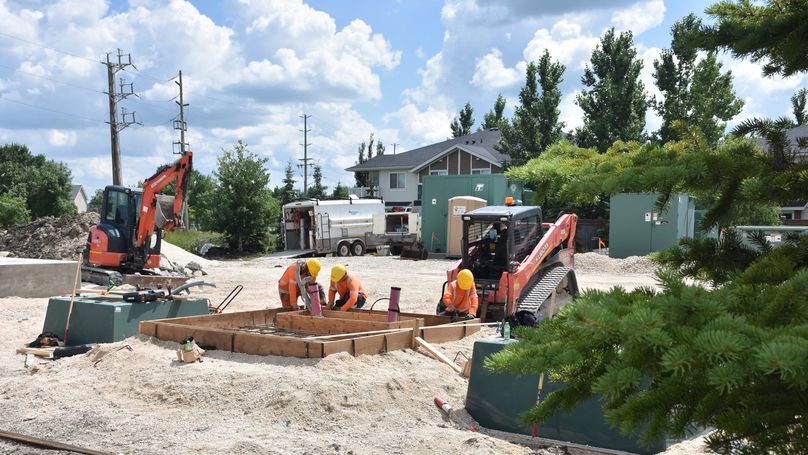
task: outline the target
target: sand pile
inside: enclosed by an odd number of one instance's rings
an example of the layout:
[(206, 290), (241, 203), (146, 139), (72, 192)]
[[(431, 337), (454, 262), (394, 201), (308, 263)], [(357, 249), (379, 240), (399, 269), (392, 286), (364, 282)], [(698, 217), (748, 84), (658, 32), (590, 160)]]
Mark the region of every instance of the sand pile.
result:
[(611, 258), (607, 256), (592, 252), (575, 254), (575, 267), (576, 271), (588, 272), (621, 273), (654, 274), (658, 266), (652, 262), (647, 256), (633, 256), (623, 259)]
[(94, 212), (88, 212), (83, 214), (58, 217), (43, 217), (28, 223), (13, 226), (6, 230), (0, 232), (0, 251), (8, 251), (12, 257), (19, 257), (41, 259), (66, 259), (75, 260), (85, 247), (90, 227), (99, 222), (99, 214)]

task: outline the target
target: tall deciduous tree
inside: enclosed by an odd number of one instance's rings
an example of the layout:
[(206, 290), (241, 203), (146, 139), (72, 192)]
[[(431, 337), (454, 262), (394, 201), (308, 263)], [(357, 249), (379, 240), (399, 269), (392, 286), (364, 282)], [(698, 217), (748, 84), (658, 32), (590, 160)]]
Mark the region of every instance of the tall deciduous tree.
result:
[[(368, 186), (368, 172), (354, 172), (356, 186), (361, 188)], [(367, 145), (364, 141), (358, 147), (358, 159), (356, 164), (361, 164), (367, 161), (365, 157), (365, 153)]]
[(386, 148), (381, 140), (378, 140), (376, 146), (376, 156), (380, 156), (385, 154)]
[(504, 109), (506, 105), (506, 101), (502, 94), (498, 94), (496, 101), (492, 110), (484, 114), (483, 121), (479, 130), (486, 130), (494, 128), (501, 128), (503, 122), (507, 121), (504, 117)]
[(707, 141), (714, 146), (723, 135), (727, 121), (739, 113), (743, 105), (743, 101), (737, 98), (733, 91), (731, 71), (721, 72), (722, 65), (718, 62), (714, 52), (708, 53), (706, 57), (697, 63), (698, 52), (686, 45), (686, 38), (701, 26), (701, 22), (695, 15), (691, 14), (673, 24), (671, 32), (672, 36), (671, 48), (663, 51), (660, 58), (654, 62), (654, 76), (656, 84), (663, 96), (663, 100), (654, 100), (653, 106), (662, 118), (662, 125), (656, 135), (660, 141), (665, 142), (680, 139), (677, 130), (674, 126), (675, 121), (684, 121), (699, 128)]
[(222, 155), (218, 158), (218, 167), (214, 174), (218, 182), (218, 187), (213, 196), (213, 203), (216, 208), (212, 222), (214, 230), (224, 233), (225, 238), (230, 247), (242, 251), (259, 251), (269, 248), (269, 227), (279, 215), (278, 203), (273, 198), (268, 185), (271, 173), (266, 169), (267, 158), (261, 158), (250, 151), (245, 143), (238, 141), (231, 150), (224, 150)]
[(27, 146), (19, 144), (7, 144), (0, 147), (0, 194), (7, 194), (24, 199), (31, 217), (36, 218), (44, 216), (57, 216), (76, 213), (76, 209), (70, 198), (71, 192), (71, 174), (67, 166), (60, 162), (49, 160), (42, 154), (33, 155)]
[(0, 194), (0, 228), (4, 228), (29, 221), (30, 218), (30, 214), (26, 206), (25, 200), (21, 197), (5, 193), (7, 194)]
[(503, 153), (509, 156), (509, 165), (518, 166), (539, 155), (551, 144), (559, 140), (563, 123), (558, 121), (559, 115), (560, 92), (558, 87), (561, 81), (565, 67), (559, 63), (552, 61), (549, 52), (545, 51), (538, 63), (532, 62), (528, 64), (526, 71), (526, 82), (519, 95), (520, 104), (516, 106), (511, 123), (503, 122), (501, 139), (497, 147)]
[(808, 124), (808, 110), (806, 110), (806, 105), (808, 102), (808, 88), (802, 88), (791, 97), (792, 111), (796, 121), (796, 125), (801, 125)]
[(323, 177), (321, 165), (317, 164), (314, 166), (313, 177), (313, 184), (309, 187), (307, 197), (317, 199), (325, 199), (327, 194), (326, 191), (328, 187), (323, 185)]
[(466, 102), (465, 106), (459, 111), (458, 116), (453, 119), (450, 126), (451, 128), (453, 137), (458, 137), (467, 135), (471, 133), (473, 124), (475, 123), (475, 119), (473, 117), (473, 109), (469, 102)]
[(803, 71), (808, 65), (808, 55), (805, 51), (806, 36), (808, 36), (808, 0), (766, 0), (764, 4), (747, 0), (730, 1), (723, 0), (707, 8), (705, 12), (716, 20), (716, 24), (702, 27), (692, 35), (691, 44), (706, 50), (728, 50), (737, 58), (749, 57), (755, 62), (762, 62), (765, 76), (777, 74), (787, 76)]
[(613, 28), (606, 32), (591, 56), (591, 63), (586, 66), (582, 80), (585, 89), (576, 98), (576, 102), (584, 112), (583, 127), (576, 130), (576, 142), (583, 147), (593, 147), (602, 152), (608, 149), (615, 140), (642, 140), (646, 111), (648, 104), (643, 84), (639, 77), (643, 65), (634, 48), (632, 32), (628, 31), (617, 34)]

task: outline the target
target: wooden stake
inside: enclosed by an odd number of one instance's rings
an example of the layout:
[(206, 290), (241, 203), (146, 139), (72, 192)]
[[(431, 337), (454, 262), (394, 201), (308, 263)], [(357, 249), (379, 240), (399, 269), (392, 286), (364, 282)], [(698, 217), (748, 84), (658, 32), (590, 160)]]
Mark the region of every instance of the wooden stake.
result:
[(415, 339), (418, 345), (422, 347), (430, 354), (437, 359), (445, 363), (450, 366), (458, 373), (462, 373), (461, 367), (456, 364), (450, 359), (447, 357), (440, 351), (432, 345), (424, 340), (420, 337), (416, 337)]
[(90, 449), (75, 446), (54, 441), (39, 438), (14, 432), (0, 431), (0, 438), (11, 440), (45, 448), (63, 450), (82, 454), (93, 455), (112, 455), (111, 453)]
[(66, 325), (63, 340), (64, 344), (67, 345), (68, 338), (69, 332), (69, 325), (72, 312), (77, 289), (79, 285), (80, 281), (80, 273), (81, 265), (83, 261), (83, 255), (84, 254), (80, 253), (78, 259), (76, 272), (76, 276), (74, 282), (71, 294), (71, 299), (68, 310), (66, 321)]
[(418, 346), (417, 340), (420, 336), (420, 327), (422, 319), (416, 318), (415, 321), (415, 326), (412, 330), (412, 334), (411, 345), (412, 349), (416, 350)]

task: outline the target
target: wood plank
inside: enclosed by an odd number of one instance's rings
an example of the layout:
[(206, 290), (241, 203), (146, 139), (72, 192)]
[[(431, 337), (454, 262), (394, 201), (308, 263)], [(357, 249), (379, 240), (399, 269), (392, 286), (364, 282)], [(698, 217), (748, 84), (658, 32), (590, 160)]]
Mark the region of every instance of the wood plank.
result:
[(162, 322), (157, 322), (155, 337), (161, 340), (179, 342), (188, 336), (192, 336), (198, 345), (207, 348), (212, 347), (218, 350), (233, 351), (233, 340), (234, 332), (227, 330), (205, 327), (192, 326)]
[(390, 351), (406, 349), (411, 347), (411, 331), (403, 331), (384, 335), (387, 340), (387, 351), (390, 352)]
[(265, 309), (207, 315), (193, 316), (156, 320), (159, 322), (169, 322), (175, 324), (190, 325), (223, 329), (230, 328), (236, 328), (246, 326), (265, 325), (274, 318), (275, 314), (280, 313), (291, 312), (289, 308), (273, 308), (271, 309)]
[(346, 334), (406, 327), (414, 325), (414, 321), (401, 321), (396, 323), (378, 322), (371, 321), (346, 319), (331, 317), (316, 317), (305, 315), (290, 313), (292, 314), (278, 314), (276, 317), (276, 327), (280, 329), (293, 330), (321, 334)]
[(416, 341), (420, 347), (424, 348), (427, 352), (437, 359), (450, 366), (458, 373), (461, 373), (462, 371), (461, 367), (457, 365), (446, 356), (442, 352), (420, 337), (416, 337)]
[(257, 355), (270, 355), (306, 358), (306, 344), (308, 343), (301, 339), (292, 337), (285, 337), (270, 335), (265, 335), (236, 332), (233, 336), (233, 351), (241, 353)]
[(306, 341), (306, 345), (308, 346), (307, 356), (310, 358), (320, 358), (324, 357), (323, 352), (323, 341)]
[(352, 353), (353, 345), (352, 340), (340, 340), (334, 341), (323, 342), (323, 357), (333, 354), (343, 352), (347, 352)]
[(482, 325), (478, 324), (470, 325), (448, 325), (425, 327), (421, 330), (422, 336), (425, 340), (431, 343), (440, 343), (459, 340), (465, 337), (480, 331)]
[(59, 442), (35, 437), (18, 433), (4, 431), (0, 431), (0, 437), (6, 439), (24, 443), (44, 448), (61, 450), (88, 455), (112, 455), (112, 452), (104, 452), (96, 450), (84, 448)]
[(388, 333), (392, 333), (402, 331), (409, 331), (413, 329), (407, 328), (396, 328), (394, 329), (379, 330), (371, 331), (354, 333), (329, 335), (315, 336), (306, 337), (305, 340), (333, 340), (341, 338), (350, 337), (356, 337), (368, 335), (374, 335)]
[(157, 324), (153, 321), (140, 321), (138, 330), (140, 334), (152, 337), (156, 337), (157, 329)]
[(35, 348), (27, 347), (17, 348), (16, 352), (19, 354), (32, 354), (38, 357), (47, 358), (52, 358), (55, 347)]
[(323, 315), (326, 317), (334, 317), (344, 319), (349, 319), (382, 322), (387, 323), (387, 311), (381, 314), (364, 310), (349, 311), (333, 310), (323, 310)]
[(357, 337), (354, 341), (354, 356), (380, 354), (378, 353), (386, 352), (386, 346), (384, 334), (379, 335), (373, 335)]

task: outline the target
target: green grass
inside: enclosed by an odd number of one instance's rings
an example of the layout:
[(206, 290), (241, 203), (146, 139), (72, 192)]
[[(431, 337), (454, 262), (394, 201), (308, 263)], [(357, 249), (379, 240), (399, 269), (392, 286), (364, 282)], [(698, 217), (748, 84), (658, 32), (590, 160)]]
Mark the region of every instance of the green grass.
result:
[(219, 246), (221, 242), (222, 234), (210, 231), (186, 230), (178, 229), (178, 230), (164, 234), (163, 240), (164, 240), (189, 252), (197, 253), (196, 247), (200, 246), (210, 239), (213, 244)]

